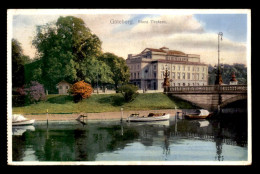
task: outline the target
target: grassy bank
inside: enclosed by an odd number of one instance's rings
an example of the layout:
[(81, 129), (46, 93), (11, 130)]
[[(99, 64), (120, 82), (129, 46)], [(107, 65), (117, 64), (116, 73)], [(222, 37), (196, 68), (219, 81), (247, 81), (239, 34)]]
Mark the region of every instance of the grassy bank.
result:
[(48, 95), (46, 101), (39, 102), (39, 103), (21, 107), (13, 107), (13, 113), (34, 114), (39, 114), (46, 113), (47, 108), (49, 113), (79, 113), (81, 112), (88, 113), (109, 112), (120, 111), (120, 108), (125, 108), (123, 109), (127, 111), (134, 110), (147, 110), (170, 109), (174, 109), (176, 105), (176, 107), (181, 109), (182, 108), (188, 109), (195, 108), (191, 104), (181, 100), (175, 98), (169, 97), (162, 93), (149, 93), (145, 94), (139, 94), (135, 100), (128, 103), (124, 102), (123, 98), (121, 94), (94, 94), (89, 98), (82, 101), (78, 103), (74, 103), (71, 96), (61, 95)]

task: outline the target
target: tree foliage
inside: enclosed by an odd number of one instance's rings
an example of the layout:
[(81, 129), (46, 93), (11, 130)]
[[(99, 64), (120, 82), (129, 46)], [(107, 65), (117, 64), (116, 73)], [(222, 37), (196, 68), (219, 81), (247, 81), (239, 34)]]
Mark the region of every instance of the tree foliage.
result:
[(56, 85), (59, 81), (64, 80), (68, 81), (70, 83), (74, 83), (82, 80), (94, 86), (98, 85), (99, 86), (109, 84), (114, 84), (116, 89), (121, 85), (127, 83), (129, 80), (129, 71), (123, 58), (115, 56), (114, 54), (108, 53), (103, 54), (101, 50), (101, 45), (102, 43), (98, 37), (87, 27), (82, 19), (71, 16), (57, 18), (57, 22), (49, 23), (37, 27), (37, 34), (33, 41), (33, 45), (37, 48), (38, 52), (39, 61), (34, 63), (30, 66), (27, 66), (26, 75), (29, 80), (36, 80), (41, 82), (51, 93), (57, 90)]
[(96, 35), (91, 33), (90, 29), (86, 27), (84, 22), (82, 19), (71, 16), (66, 17), (60, 17), (56, 23), (51, 23), (41, 26), (37, 26), (37, 35), (33, 41), (33, 45), (37, 48), (42, 61), (42, 78), (45, 85), (49, 88), (53, 88), (59, 81), (64, 80), (71, 82), (82, 80), (90, 82), (91, 80), (88, 76), (88, 69), (90, 69), (94, 66), (90, 63), (92, 63), (94, 58), (101, 54), (101, 42)]
[(128, 102), (132, 101), (133, 100), (137, 97), (138, 94), (137, 89), (138, 91), (138, 87), (132, 84), (124, 84), (126, 85), (121, 85), (123, 86), (119, 87), (118, 91), (122, 93), (123, 96), (125, 101)]
[[(224, 64), (224, 68), (221, 70), (222, 74), (222, 77), (224, 84), (229, 84), (231, 78), (232, 72), (234, 72), (237, 80), (238, 80), (238, 84), (247, 84), (247, 67), (243, 64), (237, 64), (237, 63), (232, 65), (226, 64)], [(208, 81), (209, 85), (214, 85), (216, 76), (216, 71), (212, 65), (209, 65), (208, 72)]]
[(26, 96), (27, 102), (31, 103), (35, 103), (46, 99), (46, 98), (43, 85), (39, 83), (36, 81), (31, 81), (29, 84), (25, 85), (25, 87), (18, 88), (17, 90), (21, 96)]
[(26, 62), (27, 57), (23, 55), (23, 51), (21, 45), (16, 39), (12, 39), (12, 83), (13, 87), (20, 87), (25, 84), (24, 73), (24, 65)]
[(75, 103), (76, 102), (83, 100), (81, 99), (89, 98), (91, 95), (93, 89), (92, 89), (91, 85), (87, 83), (82, 80), (82, 81), (77, 82), (72, 85), (68, 92), (72, 95), (73, 95)]
[(115, 55), (112, 53), (104, 53), (99, 57), (99, 61), (100, 60), (106, 63), (110, 68), (112, 72), (112, 80), (114, 81), (115, 89), (118, 89), (119, 85), (123, 85), (128, 83), (129, 81), (130, 75), (128, 66), (126, 65), (126, 61), (121, 57), (119, 57)]

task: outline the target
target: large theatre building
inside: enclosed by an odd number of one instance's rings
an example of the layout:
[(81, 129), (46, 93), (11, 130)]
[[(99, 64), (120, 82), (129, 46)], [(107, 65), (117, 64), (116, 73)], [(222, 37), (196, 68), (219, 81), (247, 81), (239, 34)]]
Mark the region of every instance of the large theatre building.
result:
[(164, 75), (166, 68), (170, 73), (169, 79), (170, 77), (171, 86), (202, 86), (208, 84), (208, 65), (200, 62), (200, 56), (193, 54), (186, 54), (180, 51), (171, 50), (165, 47), (159, 49), (149, 48), (144, 49), (140, 54), (135, 55), (129, 54), (126, 62), (130, 70), (130, 82), (136, 85), (141, 89), (158, 90), (163, 90), (163, 81)]

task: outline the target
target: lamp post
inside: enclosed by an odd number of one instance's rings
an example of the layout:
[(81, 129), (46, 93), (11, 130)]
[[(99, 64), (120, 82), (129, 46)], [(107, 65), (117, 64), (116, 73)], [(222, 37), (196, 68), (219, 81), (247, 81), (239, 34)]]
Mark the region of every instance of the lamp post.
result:
[(169, 85), (170, 87), (169, 81), (168, 75), (169, 77), (169, 71), (167, 69), (167, 63), (166, 65), (166, 70), (164, 74), (163, 73), (164, 77), (164, 83), (163, 81), (164, 92), (166, 92), (167, 94), (168, 90)]
[(99, 94), (98, 89), (98, 71), (97, 74), (97, 94)]
[(222, 40), (223, 33), (221, 32), (219, 32), (218, 35), (218, 63), (217, 70), (216, 74), (217, 72), (216, 76), (215, 85), (221, 85), (223, 83), (221, 74), (220, 63), (220, 56), (219, 58), (220, 52), (220, 43), (219, 45), (220, 41), (220, 38)]
[(222, 101), (220, 91), (220, 85), (223, 84), (221, 73), (220, 60), (220, 39), (222, 40), (223, 33), (221, 32), (219, 32), (218, 35), (218, 58), (217, 73), (216, 78), (215, 85), (218, 85), (218, 105), (217, 112), (220, 113), (221, 113), (220, 105), (221, 103), (221, 99)]

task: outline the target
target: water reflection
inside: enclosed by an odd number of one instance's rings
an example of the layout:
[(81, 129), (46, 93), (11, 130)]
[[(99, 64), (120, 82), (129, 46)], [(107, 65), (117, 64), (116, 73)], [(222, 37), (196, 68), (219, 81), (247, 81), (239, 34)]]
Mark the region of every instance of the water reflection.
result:
[(27, 126), (13, 126), (12, 129), (12, 135), (20, 136), (25, 132), (28, 130), (33, 131), (35, 130), (35, 127), (33, 125), (29, 125)]
[[(41, 161), (86, 161), (107, 160), (114, 161), (121, 160), (126, 161), (130, 160), (141, 161), (158, 160), (156, 161), (177, 160), (183, 160), (187, 161), (198, 160), (204, 161), (247, 160), (247, 131), (246, 123), (242, 121), (237, 121), (197, 120), (176, 120), (172, 117), (171, 120), (153, 123), (122, 123), (118, 120), (114, 121), (93, 121), (89, 120), (83, 123), (78, 121), (66, 122), (50, 122), (47, 126), (45, 122), (36, 122), (34, 130), (26, 129), (21, 135), (15, 134), (16, 130), (13, 129), (13, 161), (25, 161), (35, 159)], [(28, 151), (36, 157), (28, 155)]]

